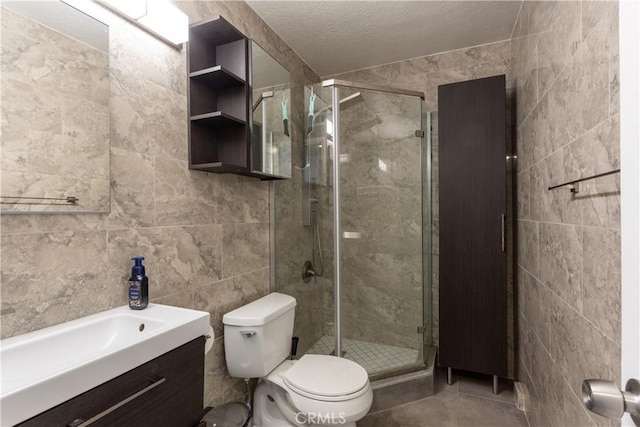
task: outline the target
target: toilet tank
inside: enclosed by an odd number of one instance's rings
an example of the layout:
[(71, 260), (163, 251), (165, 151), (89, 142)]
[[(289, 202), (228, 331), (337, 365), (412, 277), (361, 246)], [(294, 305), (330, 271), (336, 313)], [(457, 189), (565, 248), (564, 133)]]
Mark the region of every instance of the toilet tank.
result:
[(265, 376), (290, 355), (296, 300), (290, 296), (278, 293), (272, 293), (223, 315), (225, 354), (227, 366), (230, 376), (240, 378), (260, 378)]

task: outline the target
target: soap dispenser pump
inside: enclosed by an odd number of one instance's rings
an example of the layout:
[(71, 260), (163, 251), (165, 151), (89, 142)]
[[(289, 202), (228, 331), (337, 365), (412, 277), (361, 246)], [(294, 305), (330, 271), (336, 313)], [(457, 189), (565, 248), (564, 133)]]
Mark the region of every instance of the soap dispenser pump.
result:
[(148, 306), (148, 278), (145, 274), (145, 267), (141, 264), (145, 257), (135, 257), (131, 259), (135, 262), (134, 263), (129, 280), (129, 308), (136, 310), (142, 310)]

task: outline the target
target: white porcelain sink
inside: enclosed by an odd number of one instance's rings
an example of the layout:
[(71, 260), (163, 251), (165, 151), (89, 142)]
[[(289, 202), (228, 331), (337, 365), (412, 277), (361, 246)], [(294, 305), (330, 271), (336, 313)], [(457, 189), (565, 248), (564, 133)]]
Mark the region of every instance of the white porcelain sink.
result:
[(210, 313), (155, 304), (150, 304), (145, 310), (135, 311), (125, 306), (22, 335), (0, 341), (0, 426), (15, 425), (155, 358), (200, 336), (208, 334)]

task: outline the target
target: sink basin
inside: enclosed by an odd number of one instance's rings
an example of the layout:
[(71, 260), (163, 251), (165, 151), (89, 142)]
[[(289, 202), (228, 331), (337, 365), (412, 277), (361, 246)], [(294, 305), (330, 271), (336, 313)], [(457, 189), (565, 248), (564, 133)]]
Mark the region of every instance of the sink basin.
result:
[(0, 425), (5, 426), (15, 425), (74, 397), (207, 333), (209, 329), (209, 313), (157, 304), (150, 304), (145, 310), (135, 311), (125, 306), (0, 341)]

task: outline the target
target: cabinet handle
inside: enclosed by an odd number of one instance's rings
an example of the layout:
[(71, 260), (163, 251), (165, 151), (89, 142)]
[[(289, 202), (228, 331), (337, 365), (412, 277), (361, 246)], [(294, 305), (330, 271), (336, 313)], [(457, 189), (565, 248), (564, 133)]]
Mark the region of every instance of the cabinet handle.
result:
[(166, 381), (166, 378), (163, 377), (158, 379), (153, 379), (151, 384), (143, 389), (135, 393), (130, 396), (93, 417), (86, 421), (81, 419), (77, 419), (67, 424), (67, 427), (84, 427), (90, 425), (126, 404), (157, 387)]
[(505, 236), (506, 232), (505, 228), (506, 222), (506, 216), (505, 214), (501, 214), (501, 248), (502, 252), (506, 252), (506, 245)]

